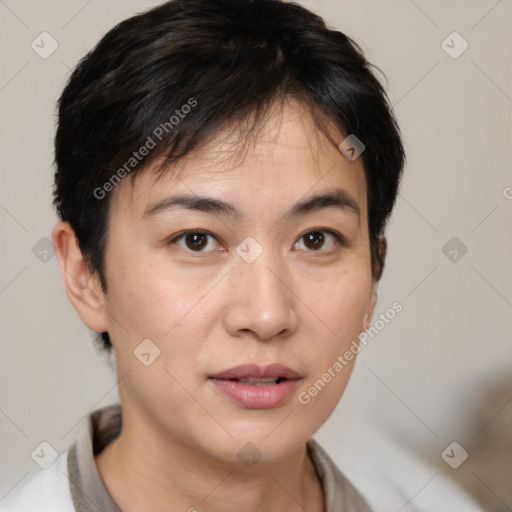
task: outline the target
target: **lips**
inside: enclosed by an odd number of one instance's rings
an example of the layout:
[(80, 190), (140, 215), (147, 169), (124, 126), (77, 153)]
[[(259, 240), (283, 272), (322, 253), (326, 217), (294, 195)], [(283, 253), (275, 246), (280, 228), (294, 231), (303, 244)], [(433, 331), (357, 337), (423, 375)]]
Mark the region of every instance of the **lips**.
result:
[(284, 365), (275, 363), (264, 367), (253, 364), (241, 365), (213, 375), (209, 378), (224, 380), (238, 380), (251, 379), (254, 381), (267, 379), (296, 380), (301, 378), (301, 375), (293, 370)]
[(254, 364), (238, 366), (210, 376), (209, 380), (215, 388), (232, 401), (246, 408), (257, 409), (265, 409), (275, 407), (286, 401), (298, 385), (302, 378), (300, 374), (286, 366), (281, 364), (273, 364), (262, 367)]

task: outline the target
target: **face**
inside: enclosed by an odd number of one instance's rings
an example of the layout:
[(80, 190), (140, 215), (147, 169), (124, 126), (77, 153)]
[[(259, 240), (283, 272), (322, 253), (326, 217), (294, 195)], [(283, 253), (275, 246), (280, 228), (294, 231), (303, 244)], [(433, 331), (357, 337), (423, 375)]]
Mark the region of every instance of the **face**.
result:
[[(105, 262), (108, 292), (102, 299), (107, 314), (104, 320), (116, 353), (123, 411), (140, 430), (151, 430), (223, 461), (237, 461), (237, 454), (249, 441), (258, 449), (263, 460), (277, 460), (299, 449), (330, 415), (345, 389), (355, 359), (344, 363), (342, 370), (333, 369), (337, 360), (349, 349), (371, 315), (374, 303), (367, 218), (366, 185), (361, 158), (351, 162), (316, 131), (308, 115), (297, 105), (288, 103), (282, 111), (274, 113), (255, 142), (237, 162), (233, 149), (236, 136), (219, 136), (159, 178), (148, 168), (132, 183), (126, 179), (117, 187), (112, 198)], [(315, 196), (330, 196), (330, 200), (310, 200)], [(184, 194), (193, 201), (175, 200)]]

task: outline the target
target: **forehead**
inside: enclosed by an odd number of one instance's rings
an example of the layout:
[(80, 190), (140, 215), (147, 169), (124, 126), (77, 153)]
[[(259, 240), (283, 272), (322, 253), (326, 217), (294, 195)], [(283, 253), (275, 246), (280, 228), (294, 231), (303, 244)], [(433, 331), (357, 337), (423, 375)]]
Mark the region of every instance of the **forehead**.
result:
[[(243, 127), (232, 125), (214, 134), (199, 147), (170, 168), (157, 173), (159, 161), (141, 171), (134, 180), (123, 180), (114, 192), (110, 213), (118, 212), (140, 218), (148, 206), (171, 194), (182, 193), (207, 193), (230, 199), (239, 205), (241, 209), (267, 201), (273, 203), (283, 203), (294, 200), (316, 189), (343, 188), (357, 202), (362, 213), (366, 214), (366, 183), (362, 158), (350, 162), (341, 153), (316, 127), (309, 113), (299, 102), (285, 102), (282, 107), (272, 109), (264, 125), (256, 132), (244, 132)], [(345, 137), (340, 133), (340, 142)]]

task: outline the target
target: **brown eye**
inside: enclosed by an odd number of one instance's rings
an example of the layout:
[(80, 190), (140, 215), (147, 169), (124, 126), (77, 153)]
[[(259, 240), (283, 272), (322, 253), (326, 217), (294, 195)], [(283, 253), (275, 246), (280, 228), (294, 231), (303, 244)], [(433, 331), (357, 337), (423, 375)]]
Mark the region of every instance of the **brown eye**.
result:
[(323, 246), (325, 239), (325, 237), (323, 233), (319, 231), (312, 231), (304, 236), (305, 243), (308, 248), (315, 250), (319, 250)]
[[(300, 241), (303, 241), (307, 251), (312, 252), (325, 252), (334, 245), (342, 242), (342, 236), (330, 230), (311, 230), (302, 236), (294, 245), (295, 248), (300, 249)], [(327, 243), (328, 247), (324, 248)]]
[[(185, 231), (170, 241), (170, 244), (177, 244), (181, 248), (189, 252), (212, 252), (214, 248), (211, 248), (212, 243), (210, 240), (214, 241), (213, 245), (215, 246), (215, 238), (209, 233), (201, 231)], [(205, 250), (204, 249), (209, 247), (209, 249)]]
[(207, 246), (207, 241), (208, 235), (201, 233), (187, 233), (185, 236), (185, 243), (187, 247), (192, 250), (201, 250)]

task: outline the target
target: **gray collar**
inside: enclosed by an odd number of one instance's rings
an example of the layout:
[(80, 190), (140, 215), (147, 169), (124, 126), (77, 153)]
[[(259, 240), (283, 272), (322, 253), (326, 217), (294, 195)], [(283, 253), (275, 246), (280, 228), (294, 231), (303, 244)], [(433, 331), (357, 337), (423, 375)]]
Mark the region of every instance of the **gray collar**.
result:
[[(114, 404), (96, 410), (89, 414), (83, 424), (76, 443), (70, 447), (68, 455), (68, 468), (71, 494), (76, 512), (122, 512), (110, 495), (99, 474), (93, 457), (119, 435), (122, 427), (121, 404)], [(307, 449), (321, 482), (324, 492), (326, 507), (325, 512), (372, 512), (367, 503), (353, 486), (340, 471), (325, 451), (312, 437), (307, 443)]]

